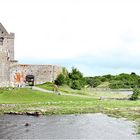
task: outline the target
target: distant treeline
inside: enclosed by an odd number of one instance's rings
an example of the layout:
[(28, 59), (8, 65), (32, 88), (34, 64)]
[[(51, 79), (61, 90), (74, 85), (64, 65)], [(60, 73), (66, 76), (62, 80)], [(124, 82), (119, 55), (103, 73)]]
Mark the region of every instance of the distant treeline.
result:
[(86, 86), (89, 87), (95, 88), (105, 83), (107, 83), (106, 87), (109, 88), (113, 89), (124, 88), (140, 88), (140, 76), (133, 72), (130, 74), (122, 73), (118, 75), (112, 75), (110, 74), (101, 76), (87, 77), (83, 77), (83, 75), (78, 69), (74, 68), (73, 67), (71, 72), (68, 72), (64, 67), (63, 72), (63, 73), (59, 75), (55, 81), (55, 85), (56, 84), (60, 86), (63, 85), (67, 85), (74, 89), (80, 89)]
[(86, 83), (91, 87), (96, 87), (103, 83), (104, 82), (108, 82), (108, 87), (113, 89), (124, 88), (140, 88), (140, 76), (133, 72), (130, 74), (122, 73), (118, 75), (112, 75), (110, 74), (101, 76), (87, 77), (86, 78)]

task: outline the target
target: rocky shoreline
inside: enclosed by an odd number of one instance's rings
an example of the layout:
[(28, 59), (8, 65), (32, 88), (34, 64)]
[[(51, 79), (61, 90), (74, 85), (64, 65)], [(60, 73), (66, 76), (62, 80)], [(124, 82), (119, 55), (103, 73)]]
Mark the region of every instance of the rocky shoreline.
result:
[(39, 116), (44, 114), (42, 113), (37, 111), (33, 112), (14, 112), (10, 111), (12, 112), (4, 112), (4, 114), (13, 115), (24, 115), (35, 116)]

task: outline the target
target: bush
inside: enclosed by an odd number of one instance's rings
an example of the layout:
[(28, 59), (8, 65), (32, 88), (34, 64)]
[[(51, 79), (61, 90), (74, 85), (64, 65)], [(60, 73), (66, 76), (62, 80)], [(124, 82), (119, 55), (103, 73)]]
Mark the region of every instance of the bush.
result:
[(140, 94), (140, 90), (136, 88), (136, 89), (133, 90), (133, 94), (131, 95), (130, 100), (137, 100)]
[(85, 80), (86, 80), (86, 84), (93, 88), (96, 87), (102, 83), (99, 79), (92, 77), (86, 77)]
[(77, 69), (76, 68), (72, 68), (72, 72), (70, 73), (69, 74), (69, 78), (73, 80), (78, 80), (82, 78), (83, 78), (83, 74)]
[(58, 75), (57, 79), (55, 80), (55, 84), (59, 86), (63, 85), (64, 83), (65, 85), (65, 76), (63, 74), (59, 74), (61, 75)]
[(81, 81), (77, 80), (73, 80), (75, 81), (72, 81), (71, 86), (72, 89), (76, 89), (80, 90), (82, 87)]
[(124, 82), (122, 81), (116, 80), (114, 80), (110, 82), (109, 86), (111, 89), (115, 89), (124, 88)]
[(80, 90), (83, 86), (84, 88), (84, 86), (86, 83), (85, 78), (84, 78), (82, 73), (77, 69), (76, 68), (72, 68), (72, 72), (70, 73), (69, 74), (69, 80), (70, 78), (69, 84), (72, 89), (77, 89)]

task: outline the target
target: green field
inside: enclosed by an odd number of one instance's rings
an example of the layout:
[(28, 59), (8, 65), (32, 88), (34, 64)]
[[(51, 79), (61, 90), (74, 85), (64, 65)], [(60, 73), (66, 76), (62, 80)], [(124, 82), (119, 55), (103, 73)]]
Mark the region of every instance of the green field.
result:
[(72, 96), (57, 95), (52, 93), (44, 93), (39, 91), (35, 91), (31, 89), (23, 88), (20, 89), (14, 89), (0, 90), (0, 112), (3, 113), (15, 112), (19, 112), (24, 114), (26, 112), (33, 112), (37, 111), (41, 113), (42, 114), (66, 114), (87, 113), (93, 113), (100, 112), (105, 113), (112, 116), (119, 117), (123, 117), (140, 122), (140, 101), (120, 100), (110, 100), (112, 99), (100, 100), (95, 97), (95, 99), (93, 94), (91, 98), (85, 96), (85, 98), (82, 97)]
[[(75, 90), (70, 88), (69, 86), (65, 85), (64, 86), (60, 86), (59, 89), (60, 92), (68, 93), (69, 94), (73, 94), (86, 95), (96, 98), (100, 99), (98, 98), (102, 97), (109, 98), (130, 98), (130, 95), (116, 92), (112, 93), (111, 92), (107, 90), (108, 91), (104, 91), (102, 92), (97, 90), (97, 92), (95, 87), (95, 89), (91, 88), (84, 88), (81, 90)], [(38, 87), (48, 90), (53, 90), (54, 85), (52, 84), (54, 83), (44, 83), (46, 84), (37, 85)]]

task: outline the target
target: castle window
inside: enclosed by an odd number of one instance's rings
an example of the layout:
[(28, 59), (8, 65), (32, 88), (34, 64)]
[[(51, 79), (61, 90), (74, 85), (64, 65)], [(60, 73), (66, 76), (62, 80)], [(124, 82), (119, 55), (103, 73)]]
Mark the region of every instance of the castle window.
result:
[(0, 45), (3, 45), (3, 42), (4, 38), (2, 37), (0, 37)]

